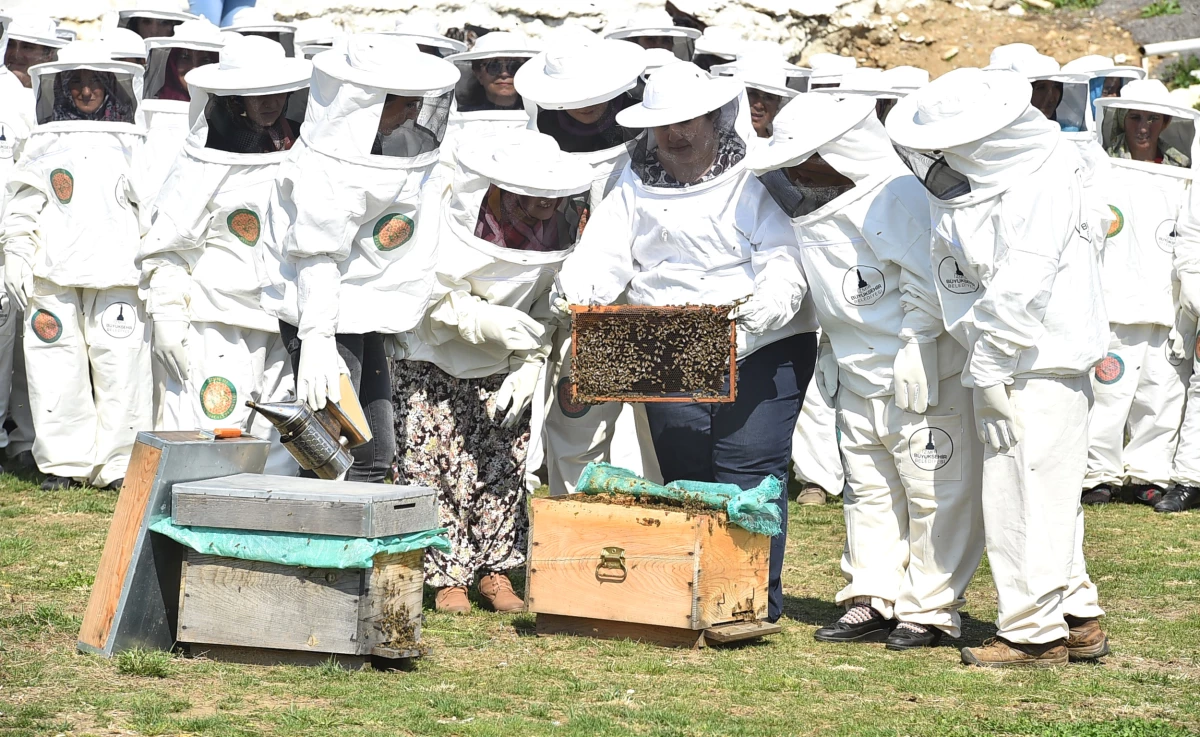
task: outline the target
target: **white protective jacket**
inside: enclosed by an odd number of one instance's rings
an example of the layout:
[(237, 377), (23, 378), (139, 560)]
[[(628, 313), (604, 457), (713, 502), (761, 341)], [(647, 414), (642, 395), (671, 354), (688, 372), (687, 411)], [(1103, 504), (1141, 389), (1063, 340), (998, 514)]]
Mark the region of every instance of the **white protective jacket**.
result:
[[(36, 100), (37, 110), (47, 110), (45, 121), (35, 125), (7, 182), (5, 211), (0, 229), (6, 258), (20, 258), (30, 264), (35, 277), (62, 287), (98, 289), (138, 285), (138, 271), (134, 264), (139, 241), (149, 224), (141, 158), (145, 132), (140, 111), (135, 107), (134, 122), (85, 121), (81, 120), (54, 121), (50, 112), (54, 100)], [(80, 67), (123, 75), (132, 81), (133, 98), (141, 98), (141, 70), (137, 65), (112, 61), (80, 63), (67, 61), (50, 63), (30, 68), (35, 91), (44, 77)]]
[(938, 278), (937, 287), (948, 329), (971, 353), (963, 378), (965, 386), (987, 387), (1023, 378), (1080, 376), (1088, 371), (1108, 350), (1108, 325), (1081, 177), (1082, 164), (1074, 146), (1062, 138), (1059, 128), (1030, 106), (1014, 122), (979, 141), (946, 149), (943, 153), (950, 167), (968, 178), (972, 192), (945, 202), (931, 198), (934, 229), (931, 263), (940, 269), (949, 258), (964, 276), (951, 282)]
[[(446, 181), (435, 173), (439, 153), (436, 147), (412, 157), (371, 154), (388, 90), (337, 77), (342, 66), (334, 65), (345, 53), (336, 48), (313, 57), (314, 70), (305, 122), (300, 137), (280, 171), (270, 219), (274, 233), (262, 255), (263, 307), (271, 314), (298, 327), (301, 340), (310, 334), (404, 333), (416, 327), (424, 314), (435, 283), (435, 260), (441, 218), (438, 211)], [(424, 109), (448, 111), (451, 84), (424, 95)], [(336, 294), (325, 294), (328, 279), (337, 284)], [(399, 133), (413, 133), (411, 120)]]
[[(753, 336), (738, 328), (738, 357), (745, 357), (758, 348), (795, 334), (816, 331), (817, 324), (811, 301), (806, 299), (807, 285), (796, 258), (796, 240), (790, 222), (760, 182), (739, 162), (712, 180), (683, 188), (646, 187), (630, 165), (625, 167), (614, 189), (593, 213), (580, 244), (564, 264), (560, 279), (564, 296), (574, 304), (605, 305), (614, 303), (627, 289), (628, 304), (658, 306), (697, 304), (731, 304), (763, 288), (792, 295), (793, 318), (783, 327)], [(743, 91), (734, 130), (753, 146), (754, 136)]]
[(203, 90), (195, 88), (192, 103), (195, 122), (156, 203), (157, 216), (137, 256), (142, 278), (140, 295), (146, 302), (148, 311), (153, 318), (216, 323), (278, 333), (278, 320), (261, 308), (258, 265), (268, 232), (264, 225), (275, 188), (276, 177), (289, 152), (238, 154), (206, 147), (209, 129), (203, 112), (210, 96)]
[(30, 133), (36, 124), (35, 120), (32, 92), (24, 87), (16, 77), (4, 67), (0, 65), (0, 180), (7, 181), (10, 172), (21, 155), (22, 148)]
[[(925, 189), (897, 157), (886, 132), (873, 111), (843, 135), (819, 147), (816, 152), (835, 169), (855, 183), (853, 188), (816, 210), (792, 221), (800, 248), (801, 259), (819, 321), (838, 359), (840, 383), (861, 397), (872, 398), (893, 394), (893, 361), (905, 342), (938, 342), (938, 378), (947, 378), (962, 371), (966, 356), (964, 350), (945, 332), (930, 257), (929, 201)], [(944, 284), (961, 289), (966, 282), (956, 278), (954, 268), (947, 264)]]

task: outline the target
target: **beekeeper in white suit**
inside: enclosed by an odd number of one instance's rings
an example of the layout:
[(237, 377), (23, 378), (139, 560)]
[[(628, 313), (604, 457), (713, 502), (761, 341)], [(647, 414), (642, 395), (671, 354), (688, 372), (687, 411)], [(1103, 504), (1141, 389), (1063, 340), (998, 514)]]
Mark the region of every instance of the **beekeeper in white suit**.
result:
[[(643, 132), (618, 125), (615, 115), (636, 102), (630, 94), (644, 68), (645, 51), (630, 42), (592, 38), (585, 43), (560, 41), (528, 61), (517, 74), (515, 83), (528, 111), (530, 128), (551, 136), (563, 150), (587, 166), (593, 174), (589, 195), (593, 208), (611, 191), (629, 159), (629, 152)], [(570, 325), (566, 325), (554, 335), (554, 346), (543, 389), (545, 416), (544, 448), (551, 495), (571, 493), (580, 474), (589, 462), (610, 462), (651, 479), (661, 480), (642, 406), (616, 404), (584, 405), (573, 402), (570, 379)]]
[(452, 185), (441, 202), (443, 216), (434, 300), (424, 323), (410, 338), (406, 360), (394, 363), (394, 396), (396, 401), (399, 482), (437, 488), (442, 525), (448, 527), (452, 550), (426, 555), (426, 581), (437, 589), (437, 610), (461, 613), (469, 609), (467, 590), (479, 576), (479, 592), (490, 608), (499, 611), (523, 610), (524, 602), (514, 594), (506, 572), (524, 563), (528, 529), (524, 470), (530, 430), (529, 408), (540, 384), (554, 329), (545, 305), (556, 271), (574, 246), (587, 221), (592, 170), (576, 157), (563, 153), (553, 138), (526, 129), (477, 140), (460, 151)]
[(1101, 98), (1097, 103), (1097, 126), (1101, 145), (1110, 158), (1111, 167), (1099, 188), (1108, 207), (1110, 223), (1100, 256), (1102, 285), (1111, 334), (1107, 354), (1093, 372), (1094, 407), (1091, 418), (1088, 472), (1084, 482), (1084, 503), (1106, 503), (1125, 485), (1136, 500), (1152, 505), (1161, 501), (1171, 482), (1192, 359), (1196, 318), (1179, 307), (1180, 284), (1174, 263), (1179, 231), (1198, 153), (1195, 132), (1198, 112), (1177, 104), (1165, 86), (1155, 79), (1127, 83), (1118, 97)]
[(1080, 179), (1081, 162), (1073, 145), (1030, 103), (1031, 85), (1016, 72), (959, 68), (900, 101), (888, 117), (887, 130), (929, 192), (933, 226), (932, 263), (938, 270), (937, 286), (946, 326), (970, 353), (962, 383), (972, 388), (977, 433), (986, 443), (983, 474), (983, 506), (987, 551), (998, 593), (998, 637), (983, 647), (963, 649), (964, 663), (991, 667), (1055, 665), (1074, 659), (1093, 659), (1108, 652), (1095, 585), (1088, 579), (1082, 553), (1083, 520), (1078, 491), (1087, 465), (1088, 415), (1092, 401), (1089, 372), (1104, 354), (1109, 337), (1098, 268)]
[(133, 260), (148, 217), (139, 199), (137, 155), (145, 137), (139, 107), (142, 67), (112, 60), (105, 45), (77, 41), (61, 51), (59, 61), (31, 68), (37, 122), (6, 188), (7, 203), (2, 223), (6, 288), (18, 305), (27, 311), (29, 323), (24, 344), (36, 438), (32, 452), (40, 470), (47, 475), (42, 488), (64, 488), (86, 482), (98, 487), (120, 488), (137, 431), (151, 427), (150, 332), (136, 288), (137, 272)]
[[(795, 253), (795, 233), (762, 185), (745, 168), (745, 154), (755, 139), (743, 86), (731, 78), (711, 78), (694, 64), (681, 62), (658, 69), (647, 83), (643, 101), (617, 114), (617, 124), (651, 129), (635, 147), (616, 187), (594, 212), (579, 247), (563, 264), (560, 297), (552, 301), (555, 311), (565, 315), (569, 304), (610, 305), (626, 294), (630, 305), (727, 304), (752, 295), (729, 315), (738, 321), (738, 391), (734, 403), (659, 403), (645, 407), (663, 479), (732, 483), (751, 489), (769, 475), (786, 480), (792, 435), (815, 363), (816, 322)], [(772, 538), (767, 615), (772, 622), (781, 616), (785, 532)], [(786, 528), (786, 498), (779, 502)]]
[[(748, 164), (791, 219), (800, 247), (801, 261), (821, 326), (824, 355), (837, 363), (821, 368), (839, 379), (836, 407), (847, 480), (844, 503), (848, 539), (841, 566), (848, 584), (836, 597), (847, 613), (834, 623), (815, 632), (818, 641), (884, 641), (894, 650), (936, 646), (943, 633), (958, 638), (963, 594), (981, 558), (983, 547), (979, 483), (983, 450), (974, 433), (970, 394), (959, 381), (967, 354), (944, 329), (929, 254), (929, 205), (925, 190), (896, 155), (870, 97), (809, 94), (797, 98), (779, 113), (771, 142), (750, 153)], [(961, 290), (968, 284), (947, 263), (944, 275)]]
[(520, 33), (496, 31), (480, 36), (470, 50), (449, 55), (445, 58), (459, 69), (460, 75), (455, 94), (456, 109), (452, 112), (444, 154), (451, 155), (459, 141), (468, 142), (477, 136), (490, 135), (503, 130), (527, 127), (527, 112), (515, 85), (515, 74), (539, 49), (532, 40)]
[(442, 182), (434, 176), (458, 71), (447, 61), (419, 52), (413, 43), (381, 34), (363, 34), (345, 39), (313, 59), (314, 71), (303, 131), (281, 171), (270, 222), (274, 231), (263, 250), (263, 308), (280, 319), (280, 332), (292, 357), (298, 392), (315, 410), (340, 399), (340, 374), (347, 372), (367, 417), (374, 439), (353, 451), (355, 461), (347, 478), (382, 483), (389, 470), (395, 450), (388, 358), (394, 336), (417, 327), (432, 293), (439, 226), (438, 208)]
[(195, 69), (187, 77), (193, 126), (156, 203), (157, 217), (138, 254), (143, 298), (153, 322), (154, 350), (167, 375), (161, 428), (169, 430), (235, 428), (273, 442), (267, 473), (292, 476), (298, 471), (295, 460), (278, 442), (278, 434), (267, 420), (246, 407), (246, 400), (280, 402), (295, 388), (290, 358), (279, 332), (279, 321), (261, 309), (257, 255), (263, 248), (263, 225), (274, 190), (276, 176), (288, 149), (275, 147), (271, 136), (254, 135), (263, 129), (291, 127), (283, 118), (289, 95), (308, 86), (312, 67), (308, 61), (285, 58), (281, 45), (267, 39), (250, 37), (234, 40), (221, 53), (220, 62)]

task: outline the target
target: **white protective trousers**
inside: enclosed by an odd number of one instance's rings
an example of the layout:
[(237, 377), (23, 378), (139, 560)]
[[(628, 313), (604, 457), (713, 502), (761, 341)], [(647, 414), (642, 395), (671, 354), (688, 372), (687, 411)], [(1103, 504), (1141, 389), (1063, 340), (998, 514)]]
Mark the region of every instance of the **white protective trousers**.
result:
[(292, 365), (284, 342), (278, 333), (220, 324), (195, 322), (190, 325), (187, 347), (189, 375), (184, 387), (172, 378), (166, 378), (161, 429), (174, 430), (237, 428), (254, 437), (271, 440), (272, 445), (265, 470), (266, 474), (295, 476), (299, 473), (298, 463), (280, 443), (279, 434), (270, 422), (246, 406), (245, 401), (268, 402), (283, 401), (294, 388)]
[(1064, 616), (1097, 617), (1102, 615), (1096, 588), (1087, 574), (1083, 553), (1083, 517), (1079, 491), (1087, 465), (1089, 409), (1092, 401), (1089, 375), (1073, 377), (1016, 379), (1010, 387), (1010, 399), (1021, 428), (1021, 440), (1006, 454), (985, 449), (983, 472), (983, 509), (988, 557), (998, 595), (998, 635), (1014, 643), (1042, 644), (1068, 637), (1068, 628)]
[(1177, 361), (1170, 356), (1168, 336), (1170, 327), (1147, 324), (1131, 325), (1111, 324), (1111, 340), (1108, 353), (1091, 374), (1094, 402), (1089, 423), (1088, 465), (1083, 488), (1088, 489), (1101, 485), (1150, 484), (1163, 488), (1169, 487), (1192, 363), (1184, 358)]
[(29, 304), (29, 317), (23, 343), (28, 374), (35, 379), (28, 383), (36, 437), (33, 446), (34, 457), (42, 473), (82, 480), (100, 488), (124, 477), (137, 433), (152, 427), (152, 399), (150, 327), (134, 287), (117, 287), (101, 290), (63, 287), (37, 279)]
[(980, 482), (984, 453), (975, 433), (971, 394), (956, 375), (939, 382), (939, 404), (923, 416), (898, 409), (892, 396), (866, 399), (844, 388), (837, 395), (837, 415), (847, 479), (844, 501), (847, 541), (841, 565), (847, 584), (836, 596), (837, 603), (867, 602), (885, 617), (937, 627), (952, 637), (960, 636), (960, 608), (965, 602), (963, 594), (982, 558), (983, 544)]
[(838, 446), (836, 411), (830, 398), (826, 396), (818, 372), (814, 372), (805, 396), (801, 411), (793, 437), (792, 453), (793, 471), (797, 480), (806, 485), (815, 484), (831, 495), (841, 495), (845, 484), (845, 474), (840, 450)]
[[(1192, 374), (1188, 382), (1186, 406), (1179, 435), (1179, 441), (1173, 458), (1172, 482), (1183, 486), (1200, 487), (1200, 351), (1193, 358)], [(1200, 335), (1196, 339), (1196, 344), (1200, 347)]]
[(573, 402), (570, 388), (571, 344), (569, 329), (563, 328), (556, 332), (554, 349), (548, 361), (544, 388), (545, 404), (544, 445), (549, 491), (552, 496), (574, 493), (576, 483), (588, 463), (605, 462), (627, 469), (655, 483), (662, 483), (662, 477), (652, 443), (644, 406), (639, 404), (608, 403), (596, 405), (584, 405)]

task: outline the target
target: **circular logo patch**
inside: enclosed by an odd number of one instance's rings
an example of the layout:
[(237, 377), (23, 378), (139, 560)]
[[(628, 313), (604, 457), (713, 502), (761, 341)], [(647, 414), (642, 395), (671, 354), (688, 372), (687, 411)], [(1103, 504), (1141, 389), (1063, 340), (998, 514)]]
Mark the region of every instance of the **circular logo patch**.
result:
[(0, 318), (0, 327), (6, 326), (12, 314), (11, 306), (11, 302), (7, 295), (7, 293), (0, 289)]
[(409, 241), (415, 232), (415, 222), (407, 216), (397, 213), (393, 213), (380, 218), (373, 230), (373, 240), (376, 247), (382, 251), (390, 251), (400, 247)]
[(1103, 384), (1108, 385), (1115, 383), (1121, 379), (1125, 369), (1123, 361), (1120, 357), (1112, 353), (1108, 353), (1105, 358), (1098, 363), (1095, 369), (1095, 374), (1096, 380)]
[(106, 308), (101, 317), (101, 325), (105, 332), (115, 338), (126, 338), (133, 334), (136, 326), (136, 311), (131, 304), (123, 302), (117, 302)]
[(589, 410), (591, 406), (574, 401), (571, 380), (567, 377), (562, 377), (557, 384), (556, 389), (557, 401), (560, 409), (565, 416), (572, 419), (577, 419), (583, 417)]
[(946, 257), (939, 263), (938, 276), (943, 286), (952, 293), (959, 294), (966, 294), (978, 291), (979, 284), (965, 275), (962, 271), (956, 259), (952, 257)]
[(52, 313), (39, 309), (34, 312), (30, 320), (31, 328), (38, 339), (45, 343), (55, 343), (62, 335), (63, 327), (60, 319)]
[(50, 183), (56, 197), (61, 204), (68, 204), (71, 200), (73, 196), (73, 176), (69, 171), (59, 168), (52, 171), (50, 175)]
[(260, 220), (256, 213), (247, 209), (237, 209), (227, 217), (227, 224), (231, 233), (247, 246), (255, 246), (260, 237)]
[(114, 189), (114, 198), (120, 208), (127, 209), (131, 208), (127, 193), (128, 185), (128, 179), (124, 176), (119, 177)]
[(1173, 253), (1179, 238), (1177, 231), (1177, 223), (1173, 218), (1160, 223), (1156, 230), (1155, 235), (1156, 242), (1160, 249), (1168, 253)]
[(843, 292), (846, 299), (850, 304), (857, 306), (867, 306), (875, 303), (883, 296), (886, 286), (884, 276), (881, 271), (873, 267), (860, 265), (849, 269), (843, 279)]
[(941, 428), (929, 427), (914, 431), (910, 436), (908, 442), (910, 458), (917, 467), (926, 471), (935, 471), (945, 466), (950, 460), (954, 451), (954, 445), (951, 436)]
[(230, 416), (236, 406), (237, 398), (237, 391), (233, 384), (223, 377), (214, 376), (208, 378), (203, 382), (200, 393), (201, 406), (206, 415), (212, 420), (221, 420)]
[(1125, 222), (1124, 214), (1116, 206), (1109, 205), (1110, 210), (1115, 219), (1110, 224), (1106, 236), (1110, 238), (1120, 233), (1123, 229)]

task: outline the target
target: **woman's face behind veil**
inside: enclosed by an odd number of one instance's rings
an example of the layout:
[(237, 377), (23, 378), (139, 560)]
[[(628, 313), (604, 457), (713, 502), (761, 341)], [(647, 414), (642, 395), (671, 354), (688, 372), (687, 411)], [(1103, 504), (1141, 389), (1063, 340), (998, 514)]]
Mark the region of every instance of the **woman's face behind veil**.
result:
[(86, 69), (82, 69), (71, 74), (67, 80), (67, 88), (74, 106), (82, 114), (89, 115), (99, 110), (103, 105), (108, 96), (105, 76), (111, 76), (104, 73)]
[(716, 158), (718, 139), (715, 123), (717, 113), (713, 112), (683, 122), (651, 128), (656, 144), (655, 155), (667, 173), (680, 182), (694, 182), (704, 175), (713, 164)]
[(1125, 115), (1124, 128), (1128, 149), (1133, 160), (1154, 162), (1158, 157), (1158, 146), (1161, 133), (1169, 122), (1170, 118), (1160, 113), (1131, 109)]
[(282, 114), (287, 102), (287, 92), (268, 95), (248, 96), (243, 98), (247, 118), (256, 125), (265, 128), (274, 125), (279, 119)]
[(585, 107), (566, 110), (567, 114), (576, 121), (585, 125), (592, 125), (598, 122), (604, 115), (608, 108), (610, 103), (607, 101)]
[(379, 132), (383, 135), (390, 135), (403, 125), (409, 121), (416, 121), (422, 109), (422, 98), (388, 94), (385, 101), (379, 124)]

